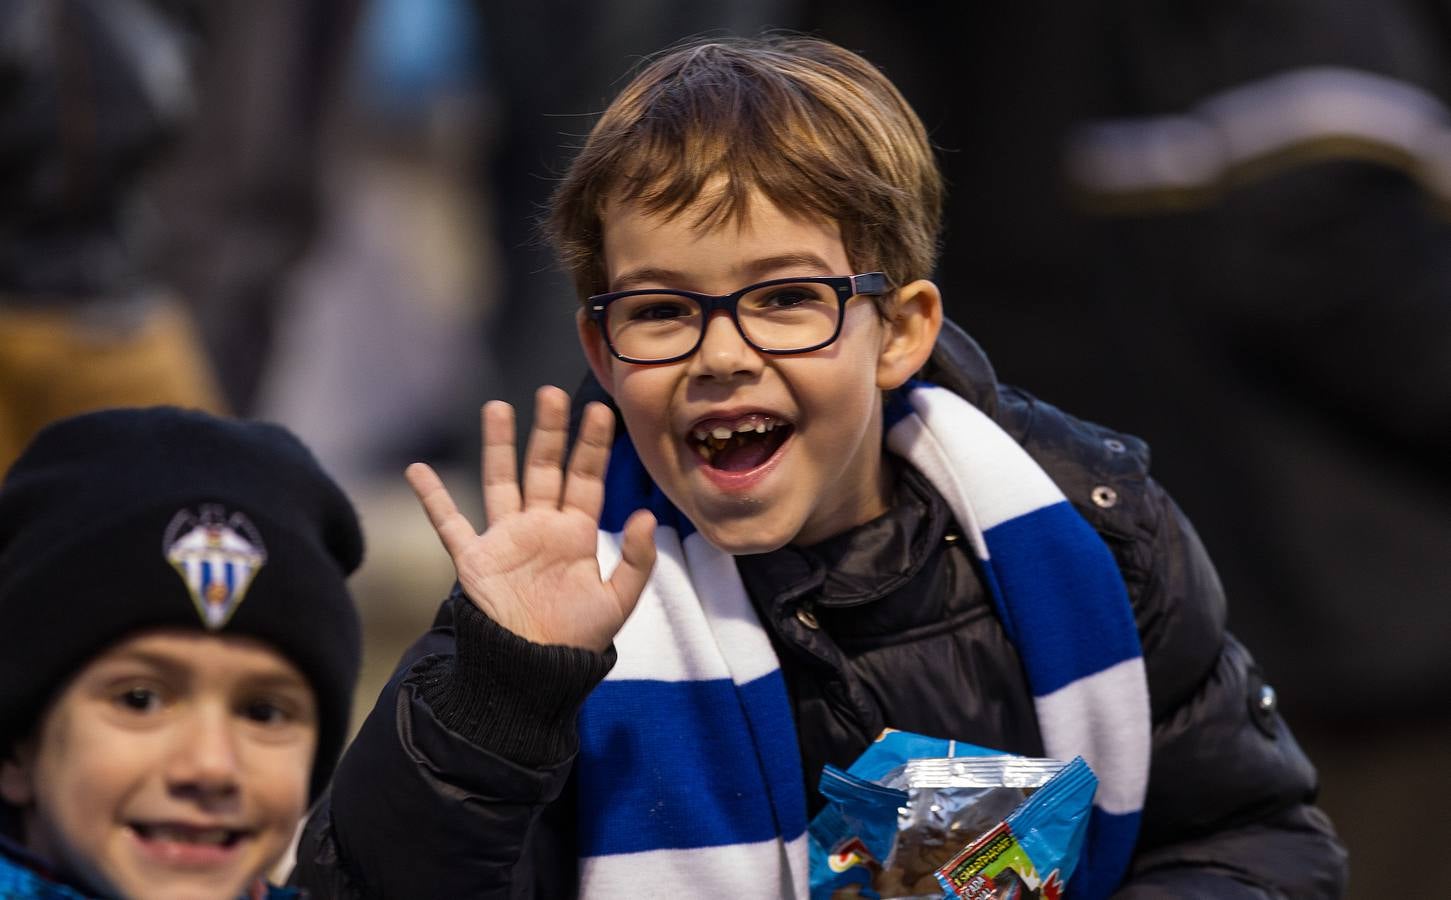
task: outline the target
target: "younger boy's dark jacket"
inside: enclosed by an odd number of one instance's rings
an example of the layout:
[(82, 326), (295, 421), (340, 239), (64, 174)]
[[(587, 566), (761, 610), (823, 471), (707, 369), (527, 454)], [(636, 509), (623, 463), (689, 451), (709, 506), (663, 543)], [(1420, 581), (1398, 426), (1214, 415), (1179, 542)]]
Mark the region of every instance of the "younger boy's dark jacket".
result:
[[(1154, 721), (1151, 772), (1138, 851), (1120, 897), (1317, 898), (1343, 894), (1346, 858), (1326, 818), (1313, 805), (1316, 775), (1279, 716), (1274, 697), (1248, 653), (1224, 630), (1225, 600), (1211, 564), (1187, 520), (1147, 472), (1148, 453), (1141, 441), (1082, 422), (996, 381), (986, 359), (966, 334), (948, 325), (924, 376), (969, 398), (1022, 444), (1103, 537), (1121, 565), (1142, 638)], [(577, 707), (608, 670), (613, 655), (529, 644), (490, 622), (456, 590), (440, 610), (433, 629), (410, 649), (337, 771), (330, 798), (313, 814), (299, 849), (295, 881), (321, 897), (569, 897), (575, 893), (574, 802), (571, 776)], [(1000, 626), (946, 505), (921, 477), (899, 467), (894, 506), (885, 516), (816, 546), (738, 558), (739, 570), (777, 651), (791, 696), (808, 786), (813, 786), (824, 762), (845, 767), (886, 725), (1030, 755), (1043, 755), (1032, 700), (1016, 652)]]

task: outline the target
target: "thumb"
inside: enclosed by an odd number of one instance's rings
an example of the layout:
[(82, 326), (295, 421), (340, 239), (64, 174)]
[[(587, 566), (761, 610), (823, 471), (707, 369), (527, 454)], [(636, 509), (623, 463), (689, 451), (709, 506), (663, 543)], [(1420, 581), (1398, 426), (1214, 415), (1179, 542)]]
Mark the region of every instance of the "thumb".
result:
[(632, 612), (647, 582), (656, 559), (656, 550), (653, 538), (657, 519), (647, 510), (636, 510), (626, 522), (621, 549), (621, 560), (610, 577), (609, 584), (625, 617)]

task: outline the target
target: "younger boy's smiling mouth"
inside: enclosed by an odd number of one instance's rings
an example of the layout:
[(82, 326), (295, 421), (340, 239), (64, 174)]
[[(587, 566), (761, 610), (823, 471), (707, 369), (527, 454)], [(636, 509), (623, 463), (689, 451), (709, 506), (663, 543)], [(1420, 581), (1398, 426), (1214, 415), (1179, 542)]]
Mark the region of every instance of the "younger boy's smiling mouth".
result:
[(710, 475), (739, 475), (759, 469), (774, 457), (793, 432), (794, 426), (779, 416), (758, 412), (710, 416), (699, 420), (691, 426), (686, 440)]
[(254, 834), (252, 830), (221, 825), (200, 825), (169, 821), (142, 822), (134, 821), (127, 824), (147, 855), (166, 863), (187, 866), (204, 866), (228, 861), (239, 847)]

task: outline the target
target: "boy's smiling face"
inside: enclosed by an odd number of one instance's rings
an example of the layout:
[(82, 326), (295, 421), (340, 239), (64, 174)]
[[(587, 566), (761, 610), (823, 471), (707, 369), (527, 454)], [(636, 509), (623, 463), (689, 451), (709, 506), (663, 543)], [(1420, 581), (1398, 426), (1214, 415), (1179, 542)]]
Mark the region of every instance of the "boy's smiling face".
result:
[(306, 807), (317, 734), (316, 700), (308, 683), (290, 662), (265, 645), (249, 638), (160, 630), (131, 637), (98, 655), (64, 687), (47, 709), (34, 736), (0, 767), (0, 793), (23, 811), (26, 845), (59, 874), (108, 895), (155, 898), (234, 898), (281, 858)]
[[(870, 519), (885, 511), (889, 488), (881, 457), (881, 391), (899, 386), (925, 362), (940, 325), (940, 301), (931, 282), (919, 281), (898, 289), (889, 302), (893, 315), (885, 321), (869, 296), (847, 302), (840, 338), (823, 349), (792, 356), (763, 355), (746, 344), (726, 313), (717, 312), (708, 323), (703, 343), (693, 356), (675, 363), (648, 365), (629, 364), (612, 357), (597, 329), (581, 317), (581, 339), (595, 375), (615, 400), (643, 463), (661, 489), (713, 545), (735, 554), (765, 552), (789, 543), (812, 544)], [(861, 274), (853, 269), (835, 222), (790, 216), (756, 192), (743, 219), (711, 227), (696, 227), (699, 208), (671, 217), (646, 213), (631, 204), (611, 203), (604, 212), (603, 256), (610, 291), (659, 286), (722, 295), (756, 282), (781, 277)], [(702, 454), (700, 437), (720, 428), (747, 432), (738, 449)]]

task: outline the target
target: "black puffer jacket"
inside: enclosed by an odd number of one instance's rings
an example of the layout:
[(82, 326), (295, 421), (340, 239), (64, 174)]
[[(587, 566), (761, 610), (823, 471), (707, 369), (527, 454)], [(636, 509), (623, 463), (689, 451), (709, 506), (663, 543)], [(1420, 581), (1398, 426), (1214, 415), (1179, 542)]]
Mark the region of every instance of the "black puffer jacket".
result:
[[(1336, 897), (1344, 891), (1346, 858), (1327, 820), (1312, 806), (1316, 776), (1282, 722), (1248, 653), (1224, 631), (1224, 600), (1215, 573), (1191, 528), (1164, 491), (1147, 476), (1147, 451), (1141, 442), (1074, 419), (1015, 390), (998, 386), (981, 351), (958, 329), (947, 328), (925, 376), (970, 398), (1024, 445), (1105, 539), (1119, 562), (1133, 603), (1145, 653), (1154, 723), (1151, 774), (1139, 848), (1121, 897)], [(496, 627), (457, 593), (444, 604), (434, 628), (411, 649), (337, 771), (331, 798), (313, 815), (299, 851), (295, 880), (318, 896), (569, 897), (575, 888), (571, 776), (577, 707), (608, 669), (608, 656), (529, 644)], [(942, 500), (916, 473), (902, 471), (890, 513), (820, 545), (739, 558), (739, 569), (780, 657), (792, 699), (808, 785), (825, 762), (847, 765), (885, 725), (1041, 756), (1031, 692)]]

